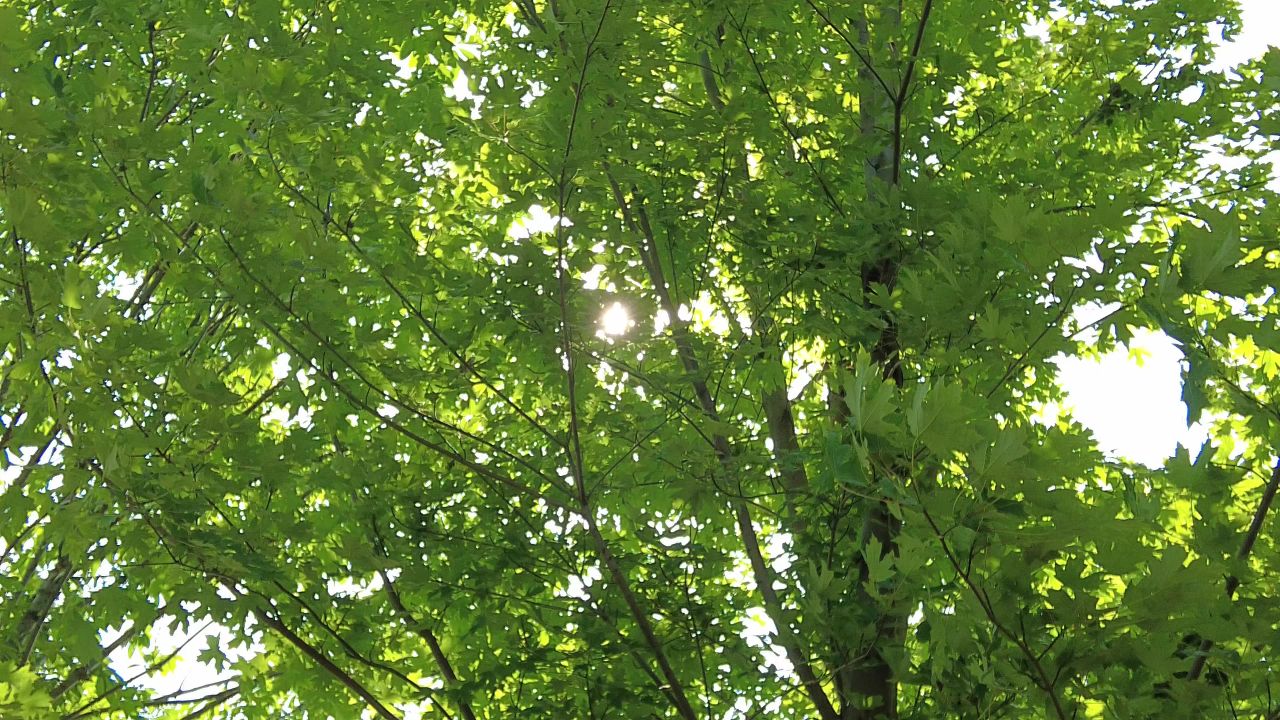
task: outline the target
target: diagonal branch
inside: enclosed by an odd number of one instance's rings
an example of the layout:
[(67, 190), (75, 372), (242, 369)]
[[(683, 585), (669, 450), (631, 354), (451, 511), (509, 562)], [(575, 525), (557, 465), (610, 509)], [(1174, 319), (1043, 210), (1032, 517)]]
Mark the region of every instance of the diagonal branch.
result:
[(577, 364), (574, 352), (572, 326), (569, 311), (569, 288), (566, 227), (564, 220), (571, 192), (569, 162), (586, 86), (587, 72), (599, 37), (611, 8), (611, 0), (606, 0), (594, 32), (586, 46), (577, 82), (574, 88), (574, 100), (557, 183), (556, 272), (558, 287), (559, 322), (569, 411), (569, 436), (568, 461), (577, 494), (579, 513), (585, 520), (592, 544), (631, 613), (665, 681), (658, 689), (668, 696), (678, 713), (686, 720), (696, 720), (697, 716), (654, 628), (648, 612), (642, 606), (626, 574), (599, 529), (595, 511), (591, 505), (586, 481), (584, 456), (581, 441), (579, 406), (577, 395)]
[(60, 553), (56, 562), (37, 590), (28, 609), (21, 618), (14, 632), (13, 644), (17, 647), (17, 665), (22, 668), (29, 662), (42, 627), (55, 602), (62, 592), (65, 584), (72, 574), (74, 569), (67, 554)]
[[(835, 720), (839, 717), (811, 665), (800, 640), (787, 620), (784, 606), (774, 587), (775, 576), (763, 553), (748, 505), (739, 497), (729, 497), (730, 502), (755, 583), (765, 603), (766, 610), (778, 631), (778, 639), (822, 720)], [(720, 423), (720, 414), (704, 378), (689, 335), (687, 324), (681, 320), (663, 273), (652, 229), (642, 202), (637, 202), (634, 209), (627, 201), (617, 181), (605, 168), (614, 196), (626, 225), (641, 238), (641, 257), (661, 307), (670, 319), (668, 328), (677, 349), (677, 353), (703, 413), (711, 422)], [(717, 457), (723, 469), (732, 477), (738, 476), (729, 439), (722, 433), (715, 432), (712, 439)]]
[(520, 417), (557, 447), (563, 447), (564, 443), (479, 371), (472, 361), (444, 337), (434, 322), (428, 319), (420, 306), (412, 302), (408, 296), (390, 277), (382, 265), (369, 256), (357, 241), (351, 227), (350, 220), (345, 224), (337, 222), (330, 210), (319, 205), (287, 179), (270, 146), (270, 135), (268, 135), (267, 154), (277, 177), (282, 185), (298, 200), (318, 213), (323, 223), (337, 231), (348, 243), (362, 260), (375, 270), (384, 283), (400, 301), (402, 306), (416, 318), (434, 339), (441, 344), (461, 367), (488, 390), (492, 392)]
[[(223, 232), (219, 229), (218, 234), (238, 267), (266, 294), (280, 310), (293, 320), (317, 342), (326, 353), (339, 361), (365, 386), (387, 402), (408, 412), (428, 424), (457, 434), (481, 445), (496, 454), (504, 456), (547, 480), (548, 476), (529, 460), (518, 455), (500, 444), (477, 435), (428, 413), (419, 408), (404, 401), (398, 395), (383, 389), (350, 360), (326, 337), (317, 331), (293, 310), (287, 302), (279, 297), (253, 270)], [(453, 456), (461, 457), (456, 451)]]
[[(364, 666), (390, 674), (413, 688), (415, 692), (421, 693), (425, 691), (434, 703), (434, 695), (407, 674), (390, 664), (367, 656), (356, 648), (325, 618), (325, 614), (309, 603), (297, 593), (290, 590), (279, 581), (272, 581), (273, 585), (303, 609), (302, 617), (316, 624), (329, 636), (335, 640), (346, 655)], [(254, 549), (246, 543), (249, 550)]]
[(129, 628), (121, 632), (115, 640), (101, 648), (100, 657), (92, 661), (78, 666), (61, 681), (50, 691), (50, 695), (53, 699), (57, 699), (80, 683), (87, 679), (99, 668), (109, 660), (111, 653), (128, 642), (144, 628), (149, 627), (152, 623), (132, 623)]
[(177, 658), (188, 645), (203, 634), (213, 621), (209, 620), (204, 623), (173, 650), (159, 658), (142, 670), (130, 677), (114, 684), (71, 712), (63, 715), (61, 720), (74, 720), (92, 715), (100, 714), (101, 710), (93, 710), (94, 706), (121, 690), (128, 687), (134, 682), (155, 672)]
[[(1241, 561), (1247, 560), (1251, 554), (1267, 515), (1280, 487), (1280, 459), (1277, 459), (1270, 479), (1264, 489), (1263, 493), (1236, 558)], [(1212, 640), (1206, 638), (1201, 643), (1185, 679), (1193, 681), (1198, 679), (1202, 673), (1209, 653), (1215, 644)], [(1240, 579), (1234, 575), (1229, 576), (1226, 585), (1226, 594), (1228, 599), (1232, 599), (1240, 584)]]
[[(989, 397), (1003, 386), (1023, 365), (1029, 356), (1043, 339), (1053, 330), (1061, 327), (1062, 322), (1066, 315), (1072, 308), (1072, 302), (1076, 294), (1077, 289), (1074, 285), (1065, 298), (1061, 301), (1058, 313), (1041, 331), (1032, 341), (1025, 350), (1020, 353), (999, 378), (985, 394), (984, 397)], [(1110, 317), (1110, 313), (1103, 318)]]
[[(378, 573), (393, 609), (402, 622), (426, 642), (437, 665), (448, 686), (457, 686), (460, 682), (438, 639), (428, 626), (416, 618), (406, 606), (389, 575), (383, 570), (379, 568)], [(461, 713), (466, 720), (476, 720), (476, 716), (470, 705), (465, 699), (459, 698), (457, 702)]]
[[(457, 451), (426, 438), (393, 419), (381, 417), (374, 406), (341, 383), (321, 367), (312, 354), (303, 352), (296, 344), (289, 341), (280, 330), (259, 316), (255, 321), (298, 357), (305, 358), (318, 375), (354, 405), (416, 443), (456, 463), (463, 465), (485, 479), (500, 482), (522, 495), (530, 495), (552, 506), (565, 508), (565, 504), (487, 467)], [(494, 443), (424, 412), (381, 389), (356, 368), (326, 339), (301, 318), (252, 271), (227, 238), (219, 232), (228, 251), (237, 265), (272, 302), (311, 335), (323, 349), (342, 362), (368, 389), (395, 406), (434, 426), (451, 431), (478, 442), (521, 465), (545, 480), (552, 481), (547, 475), (528, 460)], [(133, 199), (136, 204), (150, 215), (178, 241), (184, 250), (191, 250), (190, 239), (194, 224), (184, 231), (178, 230), (171, 220), (158, 213), (124, 178), (109, 170), (116, 181)], [(222, 280), (220, 271), (192, 249), (193, 258), (225, 292), (234, 294), (229, 286)], [(105, 153), (95, 140), (95, 145), (105, 161)], [(110, 162), (104, 162), (106, 168), (115, 168)], [(552, 487), (562, 487), (557, 483), (551, 482)]]
[(973, 579), (966, 564), (962, 564), (946, 540), (944, 534), (917, 494), (921, 512), (940, 544), (948, 562), (970, 591), (995, 630), (1011, 642), (1023, 656), (1031, 669), (1030, 679), (1047, 695), (1052, 710), (1059, 720), (1067, 720), (1075, 715), (1066, 712), (1056, 691), (1057, 675), (1051, 677), (1041, 661), (1041, 655), (1036, 653), (1028, 644), (1025, 638), (1014, 632), (997, 616), (988, 595)]
[(902, 154), (904, 112), (911, 82), (913, 77), (927, 24), (932, 10), (933, 0), (925, 0), (920, 19), (917, 24), (912, 50), (899, 89), (893, 97), (893, 158), (892, 181), (894, 185), (899, 185)]
[[(380, 716), (386, 720), (401, 720), (398, 716), (383, 704), (370, 690), (348, 673), (337, 665), (323, 652), (296, 634), (280, 620), (262, 609), (256, 607), (252, 610), (256, 618), (266, 626), (276, 632), (360, 698)], [(237, 593), (240, 597), (244, 597), (242, 593)]]
[(219, 693), (209, 696), (205, 703), (191, 712), (183, 716), (178, 720), (195, 720), (207, 714), (238, 695), (242, 690), (238, 687), (234, 687)]
[(761, 91), (765, 94), (778, 121), (790, 139), (798, 155), (809, 168), (831, 208), (841, 217), (845, 217), (844, 208), (834, 194), (827, 181), (813, 161), (808, 151), (801, 142), (801, 138), (788, 121), (769, 86), (768, 82), (742, 27), (738, 26), (737, 30), (761, 87)]
[(922, 44), (923, 38), (933, 6), (933, 0), (925, 0), (920, 19), (919, 19), (909, 59), (899, 89), (895, 96), (897, 104), (901, 106), (906, 100)]
[(895, 98), (896, 94), (874, 67), (869, 58), (838, 24), (834, 22), (828, 13), (823, 10), (812, 0), (805, 0), (806, 4), (818, 14), (827, 26), (831, 28), (846, 44), (862, 64), (869, 75), (874, 78), (890, 99)]
[[(374, 406), (341, 383), (321, 367), (312, 354), (303, 352), (297, 345), (286, 338), (281, 330), (260, 317), (253, 319), (297, 357), (306, 358), (311, 368), (330, 385), (354, 405), (416, 443), (456, 463), (463, 465), (485, 479), (498, 482), (514, 490), (521, 495), (529, 495), (552, 506), (566, 508), (565, 504), (498, 472), (491, 470), (480, 463), (440, 443), (434, 442), (391, 418), (381, 417)], [(453, 430), (473, 439), (477, 439), (473, 434), (427, 414), (380, 389), (357, 370), (325, 339), (294, 313), (291, 308), (251, 271), (225, 237), (224, 242), (238, 265), (270, 299), (292, 319), (296, 321), (316, 339), (318, 343), (346, 365), (361, 380), (381, 397), (430, 424)], [(161, 216), (125, 182), (113, 173), (115, 178), (141, 208), (148, 212), (186, 248), (190, 247), (187, 233), (178, 230), (168, 219)], [(201, 257), (198, 252), (192, 251), (193, 257), (226, 292), (231, 292), (218, 270)], [(544, 479), (549, 479), (540, 469), (506, 449), (496, 448), (499, 454), (509, 457)], [(480, 440), (489, 447), (494, 447), (493, 443)], [(553, 482), (552, 487), (562, 487)]]
[[(392, 607), (401, 622), (426, 642), (447, 686), (457, 686), (460, 682), (452, 665), (445, 654), (439, 640), (428, 626), (422, 622), (408, 609), (389, 574), (379, 566), (377, 571)], [(389, 558), (385, 543), (375, 523), (370, 523), (375, 548), (382, 557)], [(475, 713), (467, 700), (458, 697), (459, 709), (465, 720), (476, 720)]]

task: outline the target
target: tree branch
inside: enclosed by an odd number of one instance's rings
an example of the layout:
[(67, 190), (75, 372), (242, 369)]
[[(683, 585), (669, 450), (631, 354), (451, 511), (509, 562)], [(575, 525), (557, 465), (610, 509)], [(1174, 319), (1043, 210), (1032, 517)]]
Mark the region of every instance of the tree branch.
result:
[[(252, 612), (264, 625), (275, 631), (361, 699), (380, 716), (386, 720), (402, 720), (388, 708), (367, 688), (352, 676), (338, 666), (321, 651), (296, 634), (281, 621), (260, 608), (255, 607)], [(244, 594), (236, 593), (243, 598)]]
[(920, 506), (921, 513), (937, 538), (949, 563), (971, 593), (996, 631), (1010, 641), (1024, 657), (1034, 673), (1031, 679), (1048, 696), (1052, 709), (1059, 720), (1067, 720), (1075, 715), (1067, 713), (1057, 695), (1056, 689), (1056, 674), (1052, 679), (1042, 663), (1040, 656), (1031, 649), (1024, 639), (1010, 629), (998, 618), (987, 595), (976, 583), (955, 555), (947, 542), (943, 533), (921, 501)]
[(900, 175), (902, 151), (903, 117), (910, 84), (914, 73), (918, 57), (933, 4), (933, 0), (925, 0), (920, 19), (917, 26), (910, 57), (899, 88), (893, 99), (894, 110), (893, 161), (892, 181), (895, 186), (900, 182)]
[(826, 12), (817, 6), (813, 0), (805, 0), (806, 4), (820, 16), (827, 26), (831, 28), (846, 44), (861, 63), (870, 76), (874, 78), (890, 100), (896, 96), (894, 92), (874, 68), (869, 57), (860, 50), (858, 46), (831, 18)]
[(87, 679), (100, 667), (108, 661), (111, 653), (128, 642), (140, 631), (151, 624), (132, 623), (128, 629), (121, 632), (117, 638), (107, 645), (101, 648), (101, 656), (90, 663), (79, 665), (50, 691), (50, 696), (55, 700), (77, 685)]
[[(838, 716), (810, 663), (799, 638), (794, 632), (786, 618), (785, 609), (773, 586), (775, 579), (758, 540), (749, 508), (740, 497), (729, 497), (730, 502), (743, 546), (749, 560), (756, 586), (765, 602), (766, 610), (778, 631), (778, 639), (822, 720), (838, 720)], [(626, 200), (617, 181), (605, 168), (613, 193), (627, 226), (641, 238), (641, 259), (650, 275), (650, 280), (662, 308), (669, 318), (668, 330), (676, 346), (678, 355), (703, 413), (711, 422), (721, 422), (715, 401), (708, 388), (688, 334), (687, 325), (680, 317), (667, 285), (656, 250), (656, 242), (642, 202), (638, 202), (634, 210)], [(738, 477), (729, 440), (722, 432), (715, 432), (712, 437), (716, 455), (722, 467), (730, 477)]]
[(622, 596), (655, 660), (666, 684), (658, 688), (669, 697), (679, 714), (687, 720), (696, 720), (697, 716), (650, 620), (649, 614), (641, 605), (626, 575), (599, 529), (586, 484), (584, 455), (582, 450), (576, 376), (577, 365), (573, 347), (572, 325), (568, 309), (569, 295), (566, 225), (563, 221), (571, 192), (568, 170), (574, 137), (585, 92), (587, 72), (595, 47), (611, 7), (611, 0), (606, 0), (593, 35), (587, 43), (574, 92), (574, 100), (557, 183), (556, 269), (561, 343), (565, 372), (567, 401), (569, 408), (569, 435), (568, 462), (577, 493), (577, 501), (596, 552)]
[[(435, 635), (426, 624), (418, 620), (407, 608), (389, 575), (380, 568), (377, 572), (383, 583), (384, 588), (393, 609), (403, 623), (426, 642), (439, 669), (447, 685), (456, 687), (460, 682)], [(465, 699), (459, 698), (457, 702), (461, 713), (466, 720), (476, 720), (476, 716), (470, 705)]]
[(40, 630), (57, 598), (61, 595), (63, 587), (73, 572), (73, 567), (68, 556), (60, 553), (54, 566), (45, 578), (34, 596), (28, 609), (21, 618), (14, 632), (13, 644), (17, 647), (17, 665), (20, 669), (28, 663), (40, 634)]
[[(1280, 458), (1274, 466), (1270, 479), (1265, 487), (1241, 546), (1236, 555), (1237, 560), (1243, 561), (1248, 559), (1252, 552), (1255, 543), (1260, 533), (1267, 515), (1280, 487)], [(1202, 673), (1206, 663), (1208, 654), (1214, 646), (1213, 640), (1205, 638), (1201, 643), (1186, 677), (1187, 680), (1193, 681), (1198, 679)], [(1232, 599), (1240, 584), (1239, 578), (1233, 574), (1229, 576), (1226, 585), (1226, 595), (1228, 600)]]

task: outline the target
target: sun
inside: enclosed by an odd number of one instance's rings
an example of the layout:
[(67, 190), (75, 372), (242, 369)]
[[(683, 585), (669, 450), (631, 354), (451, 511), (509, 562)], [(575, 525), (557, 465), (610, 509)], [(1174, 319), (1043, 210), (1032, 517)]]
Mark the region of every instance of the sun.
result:
[(627, 310), (621, 302), (615, 302), (604, 311), (599, 321), (601, 333), (607, 336), (616, 336), (624, 334), (633, 323)]

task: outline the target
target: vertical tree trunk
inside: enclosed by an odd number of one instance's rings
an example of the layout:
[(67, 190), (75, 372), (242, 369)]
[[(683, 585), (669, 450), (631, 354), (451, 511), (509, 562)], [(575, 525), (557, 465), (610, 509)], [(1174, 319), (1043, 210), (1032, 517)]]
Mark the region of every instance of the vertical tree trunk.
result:
[[(898, 179), (895, 169), (898, 163), (895, 119), (899, 100), (886, 91), (883, 72), (897, 64), (895, 41), (902, 21), (897, 0), (880, 0), (875, 18), (868, 12), (870, 3), (862, 3), (855, 18), (857, 40), (867, 61), (876, 62), (872, 30), (889, 39), (890, 57), (879, 63), (879, 79), (875, 68), (864, 61), (859, 67), (859, 108), (861, 133), (871, 149), (864, 163), (865, 198), (873, 206), (890, 202)], [(841, 715), (847, 720), (897, 718), (897, 683), (888, 654), (901, 645), (905, 634), (905, 617), (877, 610), (876, 631), (869, 647), (853, 647), (849, 667), (840, 674), (842, 697)], [(884, 553), (895, 553), (898, 522), (890, 510), (887, 498), (865, 500), (858, 554), (855, 560), (858, 575), (855, 599), (865, 608), (879, 608), (879, 600), (864, 586), (869, 571), (863, 554), (874, 539)], [(878, 250), (862, 267), (861, 282), (864, 299), (876, 284), (891, 287), (895, 279), (898, 259), (893, 256), (895, 227), (874, 223), (869, 243)], [(879, 367), (883, 376), (901, 386), (903, 382), (895, 318), (885, 315), (885, 325), (871, 350), (872, 362)], [(835, 403), (837, 427), (843, 427), (848, 408), (841, 402)], [(880, 478), (873, 478), (873, 493)]]

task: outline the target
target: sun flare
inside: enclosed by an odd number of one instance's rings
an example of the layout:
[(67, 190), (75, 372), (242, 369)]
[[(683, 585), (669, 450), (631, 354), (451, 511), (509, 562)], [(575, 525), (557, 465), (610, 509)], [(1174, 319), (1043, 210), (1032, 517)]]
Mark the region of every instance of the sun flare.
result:
[(600, 324), (601, 332), (607, 336), (616, 336), (624, 334), (633, 323), (627, 310), (621, 303), (615, 302), (607, 308), (600, 318)]

